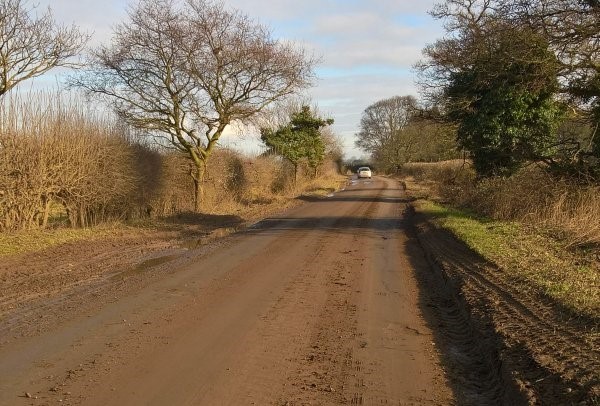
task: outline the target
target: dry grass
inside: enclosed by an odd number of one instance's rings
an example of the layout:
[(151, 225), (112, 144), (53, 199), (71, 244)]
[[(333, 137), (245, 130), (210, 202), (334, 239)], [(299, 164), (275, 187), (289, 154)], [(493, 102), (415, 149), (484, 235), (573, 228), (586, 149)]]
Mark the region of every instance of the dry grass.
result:
[(514, 220), (544, 227), (550, 230), (568, 246), (577, 247), (600, 247), (600, 188), (596, 186), (582, 186), (573, 184), (563, 180), (557, 180), (540, 168), (536, 167), (525, 168), (510, 178), (493, 178), (476, 182), (475, 174), (470, 166), (459, 160), (436, 163), (414, 163), (406, 166), (405, 173), (426, 186), (429, 191), (428, 197), (462, 207), (468, 208), (491, 218), (501, 220)]
[(541, 212), (540, 220), (544, 221), (555, 228), (564, 229), (570, 241), (568, 245), (581, 247), (588, 246), (600, 246), (600, 187), (591, 187), (584, 189), (573, 189), (569, 191), (565, 191), (556, 198), (545, 210)]
[(482, 256), (498, 265), (505, 271), (538, 287), (550, 297), (578, 313), (596, 317), (600, 308), (600, 201), (600, 188), (592, 186), (583, 187), (561, 180), (557, 180), (540, 168), (534, 167), (526, 168), (509, 178), (496, 178), (477, 181), (473, 169), (459, 161), (452, 161), (436, 164), (409, 164), (405, 172), (410, 193), (421, 200), (416, 203), (418, 209), (430, 215), (436, 222), (456, 235)]
[(576, 313), (597, 317), (600, 310), (600, 262), (594, 256), (579, 252), (570, 252), (564, 249), (563, 244), (539, 230), (517, 222), (489, 220), (458, 209), (454, 209), (430, 202), (421, 200), (416, 203), (417, 210), (430, 216), (436, 223), (449, 230), (483, 257), (496, 264), (502, 269), (516, 278), (528, 281), (537, 287), (547, 295)]
[(457, 177), (463, 171), (470, 171), (471, 167), (470, 162), (460, 159), (437, 162), (417, 162), (404, 164), (402, 168), (402, 174), (412, 176), (419, 181), (428, 180), (432, 180), (441, 181), (445, 183)]
[(300, 167), (300, 171), (297, 185), (293, 181), (293, 168), (278, 157), (270, 156), (249, 158), (229, 150), (221, 150), (215, 153), (209, 166), (209, 174), (205, 190), (203, 211), (212, 214), (225, 214), (245, 212), (262, 206), (279, 205), (286, 205), (288, 200), (307, 193), (314, 194), (326, 194), (339, 188), (341, 178), (334, 163), (327, 161), (323, 164), (317, 177), (311, 176), (311, 172), (308, 167)]

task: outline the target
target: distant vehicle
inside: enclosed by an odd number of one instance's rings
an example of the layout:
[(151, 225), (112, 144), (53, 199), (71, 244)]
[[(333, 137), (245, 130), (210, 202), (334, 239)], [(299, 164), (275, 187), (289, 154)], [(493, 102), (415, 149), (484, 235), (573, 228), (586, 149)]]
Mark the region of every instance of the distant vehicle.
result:
[(372, 173), (370, 168), (368, 167), (360, 167), (357, 172), (358, 179), (359, 178), (367, 178), (371, 179), (372, 177)]

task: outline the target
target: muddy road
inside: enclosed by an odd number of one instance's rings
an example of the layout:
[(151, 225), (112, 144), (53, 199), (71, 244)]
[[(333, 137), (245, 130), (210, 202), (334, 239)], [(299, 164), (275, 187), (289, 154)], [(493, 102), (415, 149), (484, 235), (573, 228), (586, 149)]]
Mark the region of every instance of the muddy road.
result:
[[(173, 250), (126, 271), (99, 276), (64, 291), (3, 312), (0, 321), (0, 405), (84, 404), (88, 405), (376, 405), (528, 404), (535, 401), (511, 376), (499, 358), (499, 338), (474, 325), (459, 297), (448, 287), (435, 262), (424, 249), (432, 240), (419, 239), (404, 191), (395, 180), (378, 178), (350, 181), (346, 189), (323, 199), (316, 199), (211, 244), (185, 250)], [(592, 354), (589, 369), (595, 366)]]

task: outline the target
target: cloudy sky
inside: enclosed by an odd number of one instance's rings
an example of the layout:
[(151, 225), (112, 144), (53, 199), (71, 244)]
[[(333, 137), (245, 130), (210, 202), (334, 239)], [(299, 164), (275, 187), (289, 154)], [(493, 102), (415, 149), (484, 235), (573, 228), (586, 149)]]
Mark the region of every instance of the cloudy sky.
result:
[[(321, 58), (321, 62), (316, 71), (318, 79), (309, 94), (322, 112), (335, 119), (334, 131), (342, 137), (346, 157), (361, 156), (361, 152), (354, 147), (354, 135), (357, 131), (362, 111), (370, 104), (378, 100), (396, 95), (417, 94), (411, 67), (420, 58), (422, 48), (443, 35), (439, 22), (432, 19), (426, 12), (432, 8), (434, 0), (225, 0), (226, 5), (241, 10), (272, 29), (274, 37), (296, 42)], [(92, 45), (109, 40), (113, 25), (125, 20), (127, 7), (135, 0), (35, 0), (42, 7), (51, 6), (56, 20), (66, 23), (74, 23), (93, 34)], [(247, 138), (241, 142), (234, 136), (229, 136), (224, 141), (227, 145), (238, 146), (251, 150), (259, 147)], [(43, 79), (47, 83), (56, 83), (61, 80), (54, 76)]]

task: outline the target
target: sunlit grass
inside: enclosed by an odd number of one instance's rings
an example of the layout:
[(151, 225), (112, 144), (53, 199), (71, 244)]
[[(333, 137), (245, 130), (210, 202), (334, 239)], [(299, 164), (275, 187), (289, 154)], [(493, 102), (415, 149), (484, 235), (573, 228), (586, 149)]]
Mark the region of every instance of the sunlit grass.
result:
[(513, 276), (530, 282), (539, 287), (549, 296), (575, 311), (597, 317), (600, 310), (600, 271), (598, 262), (585, 253), (571, 252), (565, 249), (564, 244), (541, 231), (515, 222), (495, 221), (458, 209), (444, 206), (428, 201), (420, 200), (415, 203), (417, 210), (427, 215), (437, 224), (450, 231), (484, 258), (496, 264), (503, 270)]
[(61, 228), (45, 230), (40, 229), (26, 230), (10, 233), (0, 233), (0, 257), (15, 254), (38, 251), (44, 249), (63, 244), (77, 241), (98, 239), (119, 233), (120, 228), (125, 229), (125, 226), (120, 226), (116, 224), (112, 224), (89, 228), (76, 229), (66, 228)]
[(332, 175), (334, 176), (322, 177), (310, 182), (303, 187), (302, 195), (309, 196), (325, 196), (341, 188), (345, 184), (347, 180), (347, 176), (337, 175)]

